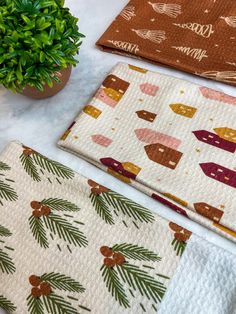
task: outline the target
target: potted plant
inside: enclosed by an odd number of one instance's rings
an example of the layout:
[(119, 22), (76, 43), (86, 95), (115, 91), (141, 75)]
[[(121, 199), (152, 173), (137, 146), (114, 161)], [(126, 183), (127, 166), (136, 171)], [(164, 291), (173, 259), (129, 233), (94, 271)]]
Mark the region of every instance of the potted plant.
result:
[(49, 97), (54, 95), (64, 88), (70, 76), (72, 66), (76, 66), (78, 62), (76, 58), (81, 44), (81, 38), (84, 37), (79, 31), (77, 24), (78, 19), (71, 14), (68, 8), (64, 8), (64, 0), (0, 0), (0, 83), (8, 89), (14, 92), (19, 92), (27, 96), (38, 99)]

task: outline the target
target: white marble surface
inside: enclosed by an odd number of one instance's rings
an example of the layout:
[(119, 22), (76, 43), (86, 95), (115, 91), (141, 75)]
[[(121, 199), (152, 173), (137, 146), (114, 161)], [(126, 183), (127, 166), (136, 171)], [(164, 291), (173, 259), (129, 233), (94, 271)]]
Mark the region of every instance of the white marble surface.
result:
[(236, 253), (236, 245), (177, 214), (146, 196), (112, 177), (77, 157), (60, 150), (56, 145), (59, 138), (71, 122), (75, 116), (86, 103), (91, 95), (100, 84), (106, 73), (119, 61), (132, 63), (146, 68), (189, 80), (193, 82), (223, 91), (226, 93), (236, 96), (236, 88), (231, 87), (223, 84), (195, 77), (181, 72), (150, 64), (145, 62), (106, 53), (99, 51), (95, 46), (96, 41), (112, 20), (119, 12), (127, 2), (127, 0), (67, 0), (66, 4), (76, 16), (80, 18), (79, 24), (81, 32), (86, 35), (80, 54), (80, 63), (73, 73), (69, 83), (65, 89), (61, 93), (50, 99), (39, 101), (30, 100), (20, 95), (15, 95), (0, 87), (0, 151), (10, 140), (18, 140), (46, 155), (63, 163), (86, 176), (88, 176), (109, 187), (125, 195), (159, 213), (166, 218), (176, 222), (214, 243), (232, 252)]

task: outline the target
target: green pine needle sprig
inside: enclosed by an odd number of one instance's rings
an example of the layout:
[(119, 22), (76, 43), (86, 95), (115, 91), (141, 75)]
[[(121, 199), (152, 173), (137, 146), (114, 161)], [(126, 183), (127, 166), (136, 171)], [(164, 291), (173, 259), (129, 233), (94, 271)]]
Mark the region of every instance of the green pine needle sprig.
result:
[(11, 257), (4, 251), (1, 248), (0, 251), (0, 269), (3, 273), (12, 274), (14, 273), (16, 269)]
[(12, 302), (2, 295), (0, 295), (0, 308), (4, 310), (9, 314), (11, 314), (15, 312), (16, 311), (16, 307)]
[(13, 188), (8, 184), (4, 182), (1, 179), (0, 182), (0, 199), (5, 199), (7, 201), (16, 201), (18, 198), (17, 194)]
[(12, 235), (12, 234), (9, 229), (8, 229), (5, 227), (1, 225), (0, 226), (0, 237), (8, 237)]
[(51, 272), (52, 273), (47, 273), (43, 274), (40, 278), (44, 281), (49, 283), (53, 288), (70, 292), (74, 292), (83, 293), (85, 290), (85, 288), (77, 281), (68, 276), (62, 274)]
[(43, 302), (42, 302), (41, 298), (36, 298), (31, 295), (29, 295), (27, 299), (27, 303), (28, 309), (29, 314), (45, 314), (43, 306)]
[(32, 231), (33, 235), (36, 240), (40, 245), (40, 246), (44, 248), (48, 248), (49, 246), (48, 239), (47, 241), (47, 236), (43, 221), (40, 218), (34, 217), (32, 214), (29, 219), (29, 223), (31, 231)]
[(2, 162), (0, 162), (0, 171), (7, 171), (11, 169), (6, 163)]
[(34, 153), (33, 155), (32, 153), (32, 158), (36, 165), (37, 165), (42, 169), (48, 172), (49, 173), (54, 175), (59, 178), (68, 179), (72, 179), (74, 176), (74, 172), (69, 168), (65, 166), (42, 155), (38, 153)]
[(37, 169), (31, 156), (26, 156), (23, 154), (21, 154), (20, 159), (21, 162), (26, 172), (33, 180), (38, 182), (42, 180), (41, 179)]
[(166, 291), (166, 288), (163, 283), (162, 283), (155, 279), (151, 276), (145, 271), (139, 268), (138, 266), (129, 264), (130, 263), (125, 263), (121, 266), (117, 265), (117, 270), (122, 280), (135, 290), (138, 290), (142, 296), (146, 296), (148, 299), (152, 299), (155, 303), (161, 302), (162, 299)]
[(48, 313), (59, 314), (78, 314), (78, 310), (73, 307), (69, 302), (65, 300), (60, 296), (54, 293), (51, 293), (51, 294), (47, 296), (43, 296), (42, 298), (45, 308), (46, 308)]
[(178, 239), (174, 239), (172, 242), (172, 244), (176, 253), (177, 256), (182, 256), (182, 254), (183, 254), (187, 244), (185, 243), (187, 242), (176, 240)]
[(122, 255), (129, 259), (132, 259), (142, 261), (159, 261), (162, 259), (157, 254), (149, 250), (137, 245), (125, 243), (121, 243), (123, 244), (117, 244), (112, 247), (112, 251), (121, 253)]
[(60, 216), (53, 213), (50, 214), (50, 215), (42, 217), (44, 223), (47, 229), (49, 229), (53, 234), (58, 235), (60, 239), (62, 239), (70, 244), (73, 244), (74, 246), (85, 247), (87, 246), (88, 242), (84, 234), (76, 227), (75, 227), (69, 222), (65, 219)]
[(126, 294), (124, 289), (119, 279), (119, 277), (117, 272), (114, 267), (112, 269), (103, 265), (101, 269), (102, 273), (102, 276), (108, 290), (115, 299), (115, 300), (119, 302), (120, 305), (126, 308), (129, 308), (130, 306), (129, 301)]
[(50, 199), (45, 199), (41, 201), (41, 204), (51, 207), (49, 208), (56, 211), (67, 211), (76, 212), (80, 210), (80, 208), (75, 204), (63, 199), (53, 198), (48, 198)]
[(123, 196), (113, 191), (112, 191), (101, 193), (109, 206), (111, 206), (118, 211), (122, 212), (124, 216), (125, 215), (137, 221), (143, 222), (150, 223), (154, 221), (154, 216), (151, 212), (151, 211), (142, 206)]
[(106, 202), (102, 195), (99, 195), (91, 193), (89, 197), (90, 197), (92, 203), (97, 213), (106, 223), (111, 225), (114, 224), (114, 220), (107, 204), (106, 203)]

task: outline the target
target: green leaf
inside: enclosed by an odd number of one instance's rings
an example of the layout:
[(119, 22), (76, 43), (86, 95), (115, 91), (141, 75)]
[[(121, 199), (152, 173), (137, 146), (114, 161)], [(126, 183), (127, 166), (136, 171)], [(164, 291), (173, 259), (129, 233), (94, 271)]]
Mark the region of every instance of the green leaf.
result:
[(46, 0), (42, 1), (41, 2), (41, 8), (44, 8), (49, 7), (54, 5), (56, 3), (54, 1)]
[(42, 64), (45, 60), (46, 56), (44, 52), (42, 51), (40, 51), (40, 61)]
[(27, 173), (33, 180), (38, 182), (42, 180), (41, 179), (37, 170), (36, 166), (34, 164), (33, 160), (31, 156), (26, 156), (23, 154), (21, 154), (20, 159), (21, 162), (24, 168), (24, 169)]
[(15, 312), (16, 310), (16, 306), (9, 300), (2, 295), (0, 295), (0, 308), (4, 310), (9, 314), (11, 314)]
[(48, 248), (49, 246), (49, 245), (46, 234), (46, 230), (45, 230), (43, 222), (41, 218), (37, 218), (32, 215), (31, 215), (29, 219), (29, 223), (31, 231), (32, 231), (33, 235), (36, 240), (40, 245), (40, 246), (44, 248)]
[(58, 273), (50, 272), (52, 273), (46, 273), (41, 276), (41, 280), (48, 282), (53, 288), (70, 292), (74, 292), (83, 293), (85, 290), (85, 288), (77, 281), (68, 276), (63, 275)]
[(114, 221), (111, 213), (108, 206), (107, 205), (102, 195), (98, 195), (91, 193), (89, 197), (93, 206), (98, 214), (106, 223), (111, 225), (114, 224)]
[(103, 279), (109, 292), (110, 294), (111, 292), (112, 297), (114, 297), (116, 301), (118, 301), (120, 305), (126, 308), (129, 308), (130, 306), (129, 301), (126, 294), (125, 295), (125, 291), (119, 279), (119, 277), (117, 271), (113, 268), (109, 268), (103, 265), (101, 269)]
[(0, 180), (0, 199), (5, 199), (7, 201), (15, 201), (19, 198), (18, 197), (16, 193), (12, 187), (8, 184), (7, 184), (4, 182)]
[(0, 162), (0, 171), (7, 171), (11, 169), (6, 163), (2, 162)]
[(44, 91), (44, 84), (43, 84), (40, 82), (35, 80), (34, 83), (35, 86), (38, 90), (43, 91)]
[(35, 71), (36, 66), (35, 68), (35, 66), (30, 66), (30, 67), (26, 69), (25, 79), (26, 78), (28, 78), (32, 76)]
[(16, 71), (16, 75), (19, 82), (22, 82), (23, 81), (23, 77), (22, 72), (19, 67)]
[(141, 261), (160, 261), (161, 259), (157, 254), (151, 251), (140, 246), (126, 243), (122, 243), (124, 244), (117, 244), (112, 247), (112, 251), (115, 252), (119, 252), (127, 258), (128, 258)]
[(161, 301), (166, 291), (166, 288), (163, 283), (162, 283), (155, 279), (151, 276), (145, 271), (140, 269), (138, 266), (129, 264), (130, 263), (125, 263), (121, 266), (116, 266), (118, 272), (124, 282), (129, 285), (132, 289), (136, 290), (137, 289), (140, 293), (142, 296), (146, 296), (149, 299), (151, 299), (156, 303)]
[(0, 268), (3, 273), (11, 274), (15, 272), (15, 267), (11, 257), (5, 252), (1, 249), (0, 250)]
[(42, 218), (46, 226), (53, 234), (58, 235), (60, 239), (62, 239), (70, 244), (72, 244), (75, 246), (83, 247), (87, 246), (88, 242), (86, 238), (82, 232), (76, 227), (75, 227), (65, 219), (55, 214), (51, 213), (50, 215), (46, 216), (42, 216)]
[(0, 225), (0, 237), (8, 237), (12, 235), (12, 234), (9, 229), (5, 228), (4, 226)]
[(110, 192), (106, 192), (102, 193), (103, 196), (107, 203), (115, 209), (122, 212), (125, 215), (137, 221), (149, 223), (154, 222), (154, 216), (151, 212), (151, 211), (136, 203), (117, 193), (113, 191), (108, 191)]
[(40, 154), (36, 153), (32, 155), (32, 157), (35, 163), (40, 167), (49, 173), (50, 173), (58, 177), (65, 179), (71, 179), (74, 177), (74, 173), (72, 170), (65, 166), (55, 161), (51, 160), (46, 157), (45, 157)]
[(62, 7), (64, 6), (65, 0), (56, 0), (58, 4)]
[(41, 203), (48, 206), (53, 210), (60, 211), (67, 211), (76, 212), (80, 210), (80, 209), (77, 205), (70, 202), (66, 200), (54, 198), (51, 198), (47, 199), (43, 199)]
[(51, 294), (47, 296), (43, 296), (43, 301), (44, 305), (48, 312), (48, 313), (59, 314), (78, 314), (78, 310), (73, 307), (72, 306), (71, 304), (63, 299), (63, 297), (59, 296), (54, 293), (51, 293)]
[(26, 24), (31, 24), (31, 21), (26, 15), (22, 14), (21, 17), (23, 19)]
[(29, 314), (45, 314), (43, 307), (43, 303), (41, 299), (40, 298), (36, 298), (31, 295), (29, 295), (27, 299), (27, 303), (28, 309)]

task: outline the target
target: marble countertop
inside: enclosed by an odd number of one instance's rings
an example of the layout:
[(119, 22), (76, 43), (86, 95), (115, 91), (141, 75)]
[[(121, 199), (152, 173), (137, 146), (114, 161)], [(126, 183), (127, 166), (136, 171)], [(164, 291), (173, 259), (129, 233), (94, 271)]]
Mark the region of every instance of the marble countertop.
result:
[(39, 101), (32, 100), (19, 95), (12, 94), (2, 87), (0, 87), (0, 150), (2, 150), (7, 143), (13, 140), (17, 140), (35, 149), (51, 158), (55, 159), (63, 163), (77, 171), (115, 190), (148, 207), (162, 216), (179, 224), (214, 243), (236, 253), (236, 245), (179, 215), (162, 205), (105, 173), (84, 161), (59, 149), (56, 145), (59, 138), (99, 85), (106, 74), (118, 61), (128, 62), (152, 70), (157, 71), (184, 79), (219, 90), (232, 95), (236, 96), (236, 88), (219, 83), (196, 77), (174, 70), (150, 64), (146, 62), (110, 54), (102, 52), (95, 47), (95, 42), (105, 30), (113, 18), (117, 15), (127, 2), (127, 0), (118, 0), (114, 1), (108, 0), (67, 0), (66, 4), (76, 16), (80, 18), (79, 24), (81, 33), (86, 34), (79, 57), (81, 63), (73, 71), (71, 79), (65, 89), (60, 93), (52, 98)]

